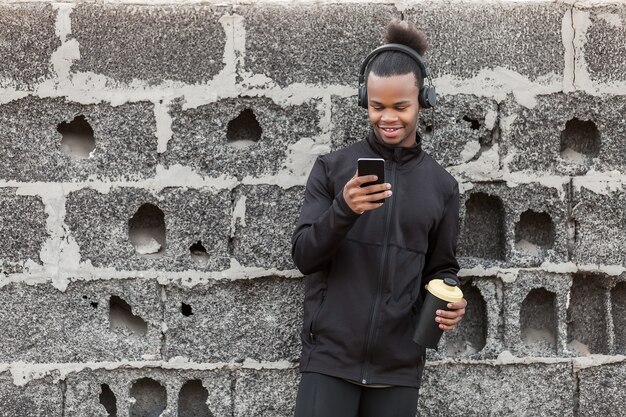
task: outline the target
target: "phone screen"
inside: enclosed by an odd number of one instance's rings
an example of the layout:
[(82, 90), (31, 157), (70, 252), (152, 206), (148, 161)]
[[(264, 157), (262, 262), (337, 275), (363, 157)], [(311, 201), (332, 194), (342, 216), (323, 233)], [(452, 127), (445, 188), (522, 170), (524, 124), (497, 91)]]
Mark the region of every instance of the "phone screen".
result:
[[(362, 184), (361, 187), (363, 187), (374, 184), (380, 184), (384, 183), (384, 178), (385, 174), (384, 167), (384, 159), (380, 158), (359, 158), (357, 162), (358, 166), (358, 176), (371, 175), (375, 175), (379, 178), (376, 181)], [(383, 203), (385, 200), (378, 200), (377, 203)]]

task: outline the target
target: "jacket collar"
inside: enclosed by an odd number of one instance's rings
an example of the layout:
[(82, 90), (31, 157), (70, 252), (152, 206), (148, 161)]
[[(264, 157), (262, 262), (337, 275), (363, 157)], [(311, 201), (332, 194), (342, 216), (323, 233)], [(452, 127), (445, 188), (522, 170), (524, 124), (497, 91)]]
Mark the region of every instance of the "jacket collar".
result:
[(416, 131), (416, 145), (410, 148), (398, 147), (392, 147), (382, 142), (377, 138), (372, 129), (370, 131), (366, 138), (369, 145), (373, 150), (373, 151), (381, 156), (386, 160), (392, 160), (401, 164), (407, 163), (412, 160), (416, 160), (422, 155), (422, 146), (421, 148), (422, 138)]

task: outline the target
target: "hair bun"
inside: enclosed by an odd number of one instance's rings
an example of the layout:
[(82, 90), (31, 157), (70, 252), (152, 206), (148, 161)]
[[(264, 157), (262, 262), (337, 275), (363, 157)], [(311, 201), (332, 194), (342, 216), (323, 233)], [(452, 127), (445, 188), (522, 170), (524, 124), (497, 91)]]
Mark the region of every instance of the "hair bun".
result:
[(419, 29), (417, 29), (413, 23), (397, 19), (392, 21), (386, 26), (385, 33), (385, 43), (395, 43), (405, 45), (417, 51), (420, 55), (424, 55), (427, 49), (427, 38), (425, 32)]

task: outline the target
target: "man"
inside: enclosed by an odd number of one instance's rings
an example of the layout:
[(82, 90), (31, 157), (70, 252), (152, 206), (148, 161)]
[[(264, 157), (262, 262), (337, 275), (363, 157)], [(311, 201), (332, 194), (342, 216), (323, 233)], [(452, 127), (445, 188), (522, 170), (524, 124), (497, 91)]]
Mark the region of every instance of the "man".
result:
[[(395, 21), (387, 27), (387, 47), (377, 50), (366, 59), (361, 74), (366, 79), (360, 95), (361, 105), (367, 107), (371, 130), (365, 140), (318, 158), (308, 179), (303, 207), (292, 241), (293, 260), (305, 277), (304, 327), (301, 335), (303, 347), (300, 369), (302, 374), (296, 407), (296, 417), (414, 417), (424, 363), (425, 349), (411, 341), (424, 296), (424, 285), (434, 278), (456, 277), (459, 267), (455, 257), (459, 214), (458, 183), (443, 168), (421, 149), (421, 139), (417, 132), (420, 111), (435, 101), (434, 88), (424, 86), (425, 66), (421, 60), (426, 44), (424, 33), (405, 22)], [(365, 185), (377, 179), (373, 176), (355, 173), (357, 158), (385, 158), (385, 184)], [(436, 320), (442, 330), (451, 331), (464, 316), (466, 303), (449, 303), (450, 311), (438, 311)]]

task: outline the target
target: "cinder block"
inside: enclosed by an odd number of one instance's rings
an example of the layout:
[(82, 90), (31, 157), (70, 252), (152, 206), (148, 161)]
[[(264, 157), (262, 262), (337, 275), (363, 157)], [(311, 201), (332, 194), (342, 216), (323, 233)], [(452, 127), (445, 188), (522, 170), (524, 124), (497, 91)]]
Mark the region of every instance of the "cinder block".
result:
[[(139, 369), (86, 370), (69, 374), (66, 379), (65, 416), (70, 417), (97, 416), (111, 416), (104, 404), (111, 408), (114, 403), (118, 417), (147, 416), (175, 417), (180, 416), (232, 416), (232, 392), (231, 387), (234, 381), (230, 371), (222, 370), (204, 371), (200, 370), (166, 369), (147, 366)], [(189, 394), (195, 394), (206, 402), (210, 414), (206, 414), (203, 404), (196, 398), (190, 398), (196, 405), (195, 413), (184, 412), (184, 408), (188, 407)], [(202, 387), (195, 392), (180, 392), (187, 381), (200, 381)], [(103, 396), (103, 389), (107, 394)]]
[(619, 189), (598, 193), (590, 190), (584, 186), (574, 188), (572, 215), (575, 221), (576, 234), (572, 260), (581, 264), (625, 265), (626, 261), (626, 248), (623, 231), (626, 230), (626, 191)]
[(595, 7), (589, 11), (591, 24), (587, 30), (586, 36), (587, 40), (583, 52), (588, 71), (592, 81), (601, 83), (622, 82), (626, 81), (626, 70), (623, 64), (626, 53), (626, 8), (623, 3), (602, 7)]
[(44, 416), (55, 417), (63, 417), (63, 394), (60, 382), (52, 382), (52, 377), (47, 377), (40, 379), (31, 380), (25, 385), (21, 386), (15, 385), (11, 372), (0, 373), (0, 415), (5, 416), (36, 417)]
[(520, 271), (515, 282), (504, 282), (504, 325), (505, 347), (519, 357), (528, 356), (563, 356), (567, 351), (567, 324), (570, 288), (572, 284), (572, 276), (565, 274), (558, 274), (532, 270), (530, 271)]
[(461, 289), (468, 303), (465, 316), (458, 326), (453, 331), (443, 334), (437, 351), (428, 349), (428, 360), (441, 360), (448, 357), (477, 359), (494, 358), (502, 351), (503, 343), (502, 327), (503, 329), (502, 281), (494, 277), (463, 277)]
[(567, 175), (581, 175), (590, 170), (599, 171), (625, 170), (626, 166), (626, 148), (623, 139), (626, 134), (625, 120), (626, 108), (626, 96), (592, 96), (578, 92), (570, 94), (559, 93), (537, 97), (537, 105), (531, 109), (517, 104), (510, 96), (502, 105), (502, 120), (508, 120), (502, 131), (503, 157), (511, 171), (537, 171)]
[(468, 95), (460, 94), (454, 95), (440, 96), (438, 102), (434, 117), (434, 130), (430, 111), (420, 112), (420, 132), (423, 137), (422, 148), (443, 166), (457, 165), (477, 159), (481, 153), (491, 148), (496, 143), (498, 132), (498, 105), (494, 100)]
[(565, 187), (561, 190), (536, 183), (525, 184), (509, 187), (504, 183), (477, 183), (462, 195), (460, 213), (461, 219), (458, 255), (462, 267), (469, 268), (479, 265), (487, 266), (517, 266), (526, 267), (537, 266), (545, 262), (559, 263), (568, 261), (567, 239), (568, 235), (568, 215), (567, 192)]
[[(30, 285), (13, 283), (0, 288), (0, 320), (3, 324), (3, 336), (0, 340), (0, 362), (20, 361), (50, 363), (123, 360), (142, 360), (144, 355), (153, 359), (160, 359), (162, 311), (160, 301), (160, 289), (156, 283), (134, 280), (113, 280), (109, 281), (78, 281), (70, 283), (65, 292), (60, 292), (48, 284)], [(119, 297), (125, 301), (144, 324), (144, 332), (134, 332), (130, 326), (128, 318), (120, 315), (120, 311), (110, 307), (111, 297)]]
[(300, 355), (300, 332), (302, 321), (302, 313), (303, 281), (295, 279), (263, 278), (259, 279), (228, 281), (220, 281), (210, 284), (197, 285), (192, 288), (172, 285), (166, 287), (165, 320), (167, 327), (164, 355), (169, 358), (180, 356), (199, 362), (240, 362), (247, 359), (274, 361), (282, 360), (297, 361)]
[(359, 107), (357, 103), (356, 88), (355, 89), (355, 95), (347, 98), (335, 96), (332, 97), (331, 112), (331, 123), (332, 127), (331, 138), (331, 144), (332, 150), (340, 149), (356, 142), (366, 137), (369, 132), (371, 126), (369, 120), (367, 110)]
[[(569, 296), (569, 305), (567, 311), (567, 335), (568, 349), (571, 354), (577, 356), (585, 356), (589, 354), (610, 354), (612, 350), (612, 339), (611, 334), (613, 330), (610, 325), (610, 316), (611, 308), (609, 296), (610, 289), (613, 285), (613, 279), (601, 274), (580, 273), (574, 275)], [(619, 333), (619, 328), (614, 330)]]
[[(148, 269), (178, 271), (191, 269), (213, 271), (225, 269), (230, 265), (228, 246), (232, 206), (229, 191), (188, 190), (175, 188), (167, 188), (160, 192), (152, 193), (144, 189), (130, 188), (114, 188), (104, 195), (92, 189), (83, 189), (72, 193), (67, 197), (65, 221), (80, 248), (81, 261), (89, 261), (96, 267), (112, 267), (123, 270), (144, 270)], [(149, 237), (142, 244), (135, 246), (130, 236), (131, 229)], [(192, 247), (201, 241), (203, 252), (192, 256)], [(165, 243), (160, 239), (158, 231), (164, 229)], [(129, 224), (132, 217), (134, 227)], [(157, 245), (154, 250), (151, 243)]]
[(47, 237), (46, 222), (47, 215), (42, 202), (40, 198), (35, 196), (24, 196), (16, 195), (15, 189), (0, 188), (0, 270), (9, 273), (22, 271), (24, 262), (30, 260), (41, 265), (39, 254), (43, 244)]
[(295, 269), (291, 256), (291, 237), (296, 225), (304, 197), (304, 187), (294, 187), (286, 189), (276, 186), (258, 185), (256, 186), (242, 186), (237, 188), (235, 195), (235, 203), (245, 207), (245, 215), (236, 222), (235, 233), (233, 240), (233, 250), (234, 256), (242, 265), (281, 269)]
[(280, 106), (268, 98), (258, 97), (241, 97), (236, 99), (225, 99), (193, 109), (183, 110), (180, 101), (174, 104), (171, 109), (173, 137), (168, 143), (168, 149), (165, 155), (165, 162), (171, 165), (180, 164), (193, 167), (204, 175), (211, 176), (231, 175), (240, 178), (247, 176), (257, 177), (265, 175), (275, 175), (284, 165), (290, 147), (301, 139), (315, 136), (320, 133), (319, 122), (320, 117), (317, 107), (318, 102), (313, 100), (300, 105)]
[(595, 417), (599, 416), (620, 417), (626, 415), (626, 398), (624, 395), (624, 386), (626, 386), (626, 363), (622, 362), (607, 364), (582, 369), (578, 371), (579, 387), (579, 415)]
[(72, 35), (80, 44), (80, 59), (73, 64), (72, 70), (102, 74), (119, 81), (129, 83), (135, 79), (158, 85), (165, 80), (180, 81), (193, 84), (210, 81), (224, 66), (223, 60), (226, 36), (219, 19), (230, 11), (229, 7), (189, 5), (155, 5), (90, 4), (82, 3), (74, 9), (71, 16)]
[(270, 369), (263, 370), (241, 370), (236, 373), (237, 383), (235, 389), (235, 404), (234, 417), (241, 417), (256, 416), (263, 417), (290, 417), (294, 415), (297, 390), (299, 375), (297, 369), (276, 370)]
[(234, 12), (245, 17), (246, 39), (245, 69), (255, 74), (262, 74), (271, 78), (282, 87), (296, 83), (353, 85), (356, 89), (359, 70), (363, 60), (371, 50), (382, 44), (382, 32), (386, 23), (394, 18), (399, 18), (400, 14), (393, 6), (380, 4), (353, 4), (298, 4), (246, 6), (237, 6)]
[(543, 1), (539, 4), (511, 3), (442, 3), (438, 2), (421, 3), (413, 9), (404, 11), (404, 19), (411, 21), (425, 30), (429, 39), (429, 49), (426, 55), (435, 76), (451, 75), (462, 78), (470, 78), (477, 75), (481, 70), (500, 67), (516, 72), (533, 81), (549, 75), (562, 76), (564, 65), (564, 51), (561, 33), (563, 16), (570, 6)]
[(552, 416), (565, 417), (574, 415), (574, 402), (575, 378), (572, 373), (572, 367), (570, 363), (497, 365), (485, 364), (466, 364), (444, 363), (430, 366), (427, 362), (418, 405), (418, 415), (439, 417), (455, 415), (474, 416)]
[(0, 34), (0, 43), (2, 47), (0, 51), (0, 78), (9, 79), (18, 86), (23, 87), (33, 86), (42, 80), (53, 76), (52, 66), (50, 62), (51, 55), (61, 44), (60, 40), (55, 33), (56, 12), (50, 3), (3, 3), (0, 7), (0, 26), (3, 30)]
[[(7, 180), (25, 181), (68, 181), (85, 180), (92, 176), (114, 180), (146, 178), (154, 175), (157, 162), (157, 149), (156, 127), (153, 104), (145, 102), (128, 104), (115, 107), (103, 104), (93, 105), (83, 105), (67, 102), (61, 99), (42, 99), (27, 97), (0, 106), (0, 134), (3, 138), (0, 148), (0, 178)], [(62, 141), (73, 133), (59, 133), (59, 125), (62, 129), (75, 120), (81, 120), (80, 116), (84, 117), (91, 132), (84, 125), (76, 135), (88, 143), (90, 135), (96, 143), (88, 158), (76, 158), (64, 151), (65, 145)]]

